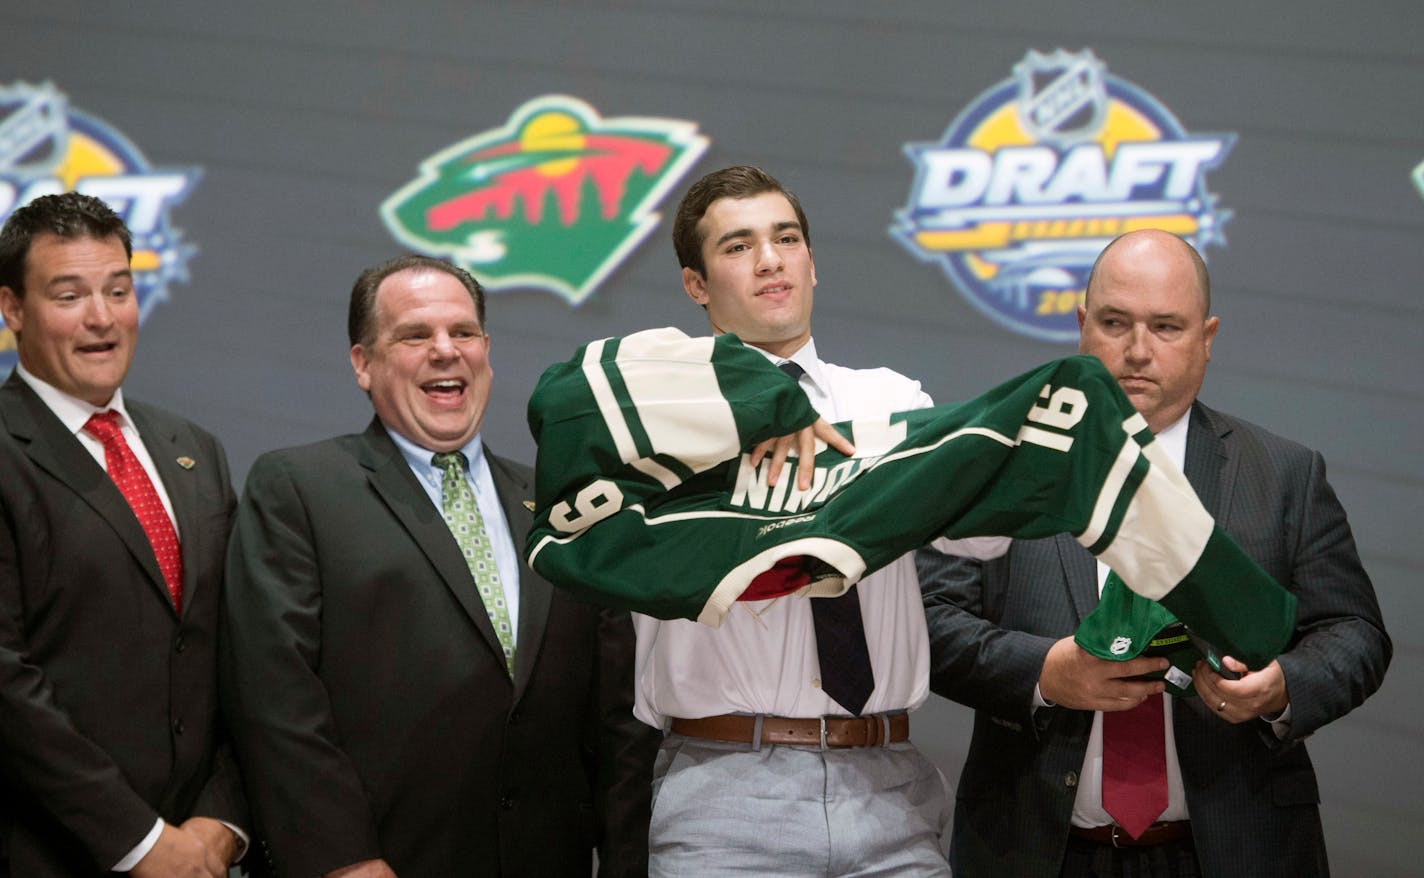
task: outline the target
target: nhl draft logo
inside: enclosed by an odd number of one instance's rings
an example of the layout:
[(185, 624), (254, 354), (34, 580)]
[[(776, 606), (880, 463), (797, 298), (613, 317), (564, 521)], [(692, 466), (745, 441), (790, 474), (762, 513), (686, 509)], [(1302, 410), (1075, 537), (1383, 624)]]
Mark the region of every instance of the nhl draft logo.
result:
[(1205, 174), (1222, 162), (1235, 142), (1235, 134), (1188, 134), (1166, 106), (1138, 87), (1109, 73), (1089, 49), (1075, 54), (1059, 49), (1051, 53), (1029, 52), (1010, 76), (981, 94), (951, 123), (940, 142), (906, 144), (905, 151), (917, 171), (906, 206), (897, 212), (889, 233), (921, 260), (938, 264), (964, 296), (985, 315), (1014, 332), (1054, 342), (1077, 340), (1076, 312), (1094, 259), (1111, 238), (1134, 229), (1157, 228), (1179, 234), (1201, 251), (1207, 245), (1225, 245), (1222, 227), (1231, 216), (1206, 189)]
[[(66, 95), (49, 82), (38, 85), (16, 82), (0, 86), (0, 223), (15, 209), (40, 196), (74, 190), (103, 199), (122, 217), (133, 235), (133, 281), (143, 321), (158, 302), (168, 299), (169, 284), (188, 280), (187, 265), (196, 250), (171, 223), (169, 210), (182, 202), (200, 177), (200, 169), (154, 169), (139, 150), (121, 133), (101, 120), (70, 106)], [(0, 374), (8, 374), (17, 360), (14, 334), (0, 323)]]
[(703, 153), (709, 142), (691, 122), (645, 117), (602, 118), (591, 105), (573, 97), (554, 95), (533, 99), (517, 109), (504, 126), (448, 147), (420, 164), (420, 176), (388, 198), (380, 209), (385, 224), (395, 238), (417, 252), (449, 259), (474, 273), (488, 289), (534, 288), (550, 291), (577, 305), (587, 298), (655, 226), (660, 216), (652, 210)]

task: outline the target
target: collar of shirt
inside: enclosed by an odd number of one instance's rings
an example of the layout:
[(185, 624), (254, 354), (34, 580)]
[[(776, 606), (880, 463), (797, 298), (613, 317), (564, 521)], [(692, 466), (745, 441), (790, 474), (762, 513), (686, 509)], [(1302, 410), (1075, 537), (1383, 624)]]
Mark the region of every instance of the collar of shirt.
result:
[(70, 432), (103, 470), (108, 471), (103, 442), (82, 429), (92, 415), (111, 410), (117, 413), (121, 433), (130, 450), (146, 473), (181, 541), (182, 530), (166, 488), (149, 451), (125, 407), (121, 388), (117, 389), (107, 405), (99, 408), (66, 393), (33, 375), (18, 362), (15, 371)]
[(1155, 435), (1155, 440), (1160, 444), (1167, 455), (1179, 469), (1184, 469), (1186, 443), (1191, 411), (1190, 407), (1179, 419), (1160, 433)]
[[(436, 507), (442, 508), (442, 487), (443, 471), (434, 465), (433, 458), (435, 453), (416, 444), (395, 431), (387, 428), (388, 433), (396, 445), (402, 456)], [(483, 455), (481, 436), (477, 433), (473, 438), (458, 450), (465, 455), (467, 463), (467, 479), (471, 482), (472, 488), (478, 494), (482, 487), (478, 474), (482, 471)]]
[(16, 372), (65, 426), (72, 433), (85, 436), (81, 431), (92, 415), (109, 410), (119, 413), (119, 424), (130, 443), (137, 432), (124, 404), (121, 388), (116, 390), (112, 398), (106, 406), (97, 407), (64, 392), (30, 373), (22, 364), (17, 363)]
[(803, 369), (804, 374), (802, 378), (808, 380), (815, 395), (811, 398), (814, 404), (818, 398), (829, 398), (828, 383), (823, 365), (817, 354), (814, 339), (808, 339), (807, 343), (800, 348), (789, 358), (776, 356), (754, 345), (747, 345), (760, 353), (774, 364), (790, 361), (795, 363)]

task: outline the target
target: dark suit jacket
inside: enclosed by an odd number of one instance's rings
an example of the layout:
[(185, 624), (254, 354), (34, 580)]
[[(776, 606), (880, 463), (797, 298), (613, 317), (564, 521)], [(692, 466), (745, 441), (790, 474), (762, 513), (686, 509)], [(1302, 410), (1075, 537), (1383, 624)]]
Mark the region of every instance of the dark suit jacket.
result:
[[(1229, 725), (1194, 697), (1175, 701), (1174, 730), (1196, 848), (1203, 876), (1302, 876), (1327, 874), (1315, 775), (1302, 739), (1357, 706), (1379, 686), (1392, 653), (1372, 586), (1361, 565), (1344, 512), (1329, 484), (1321, 455), (1198, 403), (1191, 411), (1184, 471), (1203, 503), (1230, 535), (1299, 601), (1295, 635), (1280, 660), (1291, 698), (1290, 734), (1279, 741), (1264, 721)], [(1093, 713), (1056, 707), (1032, 711), (1033, 694), (1046, 653), (1055, 640), (1070, 635), (1098, 601), (1094, 558), (1067, 534), (1047, 539), (1015, 542), (1006, 556), (984, 564), (925, 552), (919, 557), (932, 649), (932, 690), (976, 710), (973, 738), (958, 788), (951, 859), (956, 876), (1057, 876), (1063, 859), (1076, 787)]]
[[(134, 401), (125, 402), (174, 506), (184, 561), (183, 617), (175, 614), (152, 549), (134, 514), (105, 471), (24, 382), (13, 374), (0, 390), (0, 706), (0, 860), (14, 876), (79, 876), (105, 871), (143, 839), (159, 816), (175, 824), (196, 814), (243, 824), (241, 793), (230, 754), (219, 749), (215, 643), (223, 558), (234, 502), (224, 451), (212, 436), (175, 416)], [(177, 465), (179, 457), (192, 458), (190, 470)]]
[[(374, 420), (366, 432), (262, 456), (251, 470), (230, 548), (223, 659), (224, 694), (258, 829), (279, 875), (307, 877), (368, 858), (384, 857), (401, 877), (589, 875), (595, 845), (605, 874), (644, 874), (654, 734), (631, 716), (633, 631), (627, 615), (575, 602), (526, 568), (521, 570), (516, 667), (511, 681), (499, 644), (462, 555), (442, 518), (383, 427)], [(511, 533), (520, 548), (531, 521), (532, 471), (486, 453)]]

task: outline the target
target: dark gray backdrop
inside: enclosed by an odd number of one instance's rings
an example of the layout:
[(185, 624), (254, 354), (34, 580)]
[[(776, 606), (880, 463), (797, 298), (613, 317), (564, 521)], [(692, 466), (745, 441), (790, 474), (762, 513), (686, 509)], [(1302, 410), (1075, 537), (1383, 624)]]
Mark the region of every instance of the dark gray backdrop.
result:
[[(128, 392), (188, 414), (224, 438), (239, 481), (258, 452), (363, 427), (370, 414), (347, 366), (343, 302), (359, 269), (399, 251), (375, 210), (434, 151), (504, 123), (513, 109), (539, 94), (574, 94), (607, 116), (638, 115), (694, 120), (712, 144), (666, 204), (657, 229), (580, 309), (546, 292), (512, 292), (492, 297), (489, 318), (497, 380), (484, 435), (501, 452), (532, 459), (523, 406), (540, 371), (587, 339), (666, 324), (701, 333), (706, 324), (681, 291), (666, 218), (688, 181), (728, 163), (761, 163), (802, 195), (811, 219), (819, 279), (815, 331), (822, 354), (849, 366), (888, 365), (921, 379), (939, 401), (964, 397), (1071, 348), (1030, 340), (994, 325), (963, 301), (937, 269), (912, 258), (885, 232), (914, 175), (901, 145), (937, 139), (955, 114), (1031, 50), (1091, 48), (1113, 73), (1156, 95), (1191, 132), (1236, 132), (1237, 144), (1207, 183), (1233, 213), (1226, 247), (1208, 250), (1222, 325), (1203, 398), (1324, 451), (1397, 644), (1387, 684), (1365, 707), (1315, 737), (1327, 832), (1337, 875), (1418, 875), (1421, 806), (1419, 576), (1424, 563), (1418, 524), (1424, 493), (1420, 276), (1424, 273), (1424, 203), (1408, 176), (1424, 156), (1424, 8), (1416, 0), (1225, 2), (831, 2), (768, 4), (708, 0), (569, 2), (132, 3), (107, 5), (51, 0), (0, 9), (0, 84), (50, 79), (78, 107), (122, 130), (158, 166), (201, 166), (204, 178), (172, 218), (200, 248), (191, 275), (148, 319)], [(968, 711), (934, 698), (917, 717), (917, 739), (954, 779), (967, 741)]]

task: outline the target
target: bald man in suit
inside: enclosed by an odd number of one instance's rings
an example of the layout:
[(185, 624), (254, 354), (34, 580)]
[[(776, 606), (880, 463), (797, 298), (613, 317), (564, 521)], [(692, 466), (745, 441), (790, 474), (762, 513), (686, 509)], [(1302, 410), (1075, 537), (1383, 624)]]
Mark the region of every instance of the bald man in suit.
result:
[(1082, 351), (1100, 357), (1223, 529), (1298, 599), (1296, 632), (1286, 651), (1264, 668), (1250, 669), (1228, 658), (1224, 675), (1199, 662), (1192, 678), (1199, 698), (1165, 698), (1165, 722), (1151, 746), (1166, 759), (1166, 807), (1137, 838), (1122, 828), (1105, 802), (1104, 717), (1163, 699), (1163, 682), (1137, 676), (1165, 670), (1166, 658), (1143, 657), (1120, 663), (1094, 658), (1074, 642), (1075, 628), (1096, 606), (1106, 573), (1069, 535), (1013, 543), (1005, 557), (984, 563), (923, 551), (918, 559), (932, 647), (931, 689), (976, 710), (974, 732), (958, 789), (950, 858), (956, 875), (1076, 876), (1095, 875), (1311, 876), (1328, 874), (1316, 779), (1303, 739), (1361, 704), (1381, 684), (1392, 650), (1371, 583), (1359, 560), (1346, 515), (1328, 482), (1320, 454), (1197, 401), (1219, 320), (1211, 314), (1207, 269), (1192, 246), (1165, 231), (1146, 230), (1123, 235), (1105, 248), (1093, 270), (1079, 318)]

